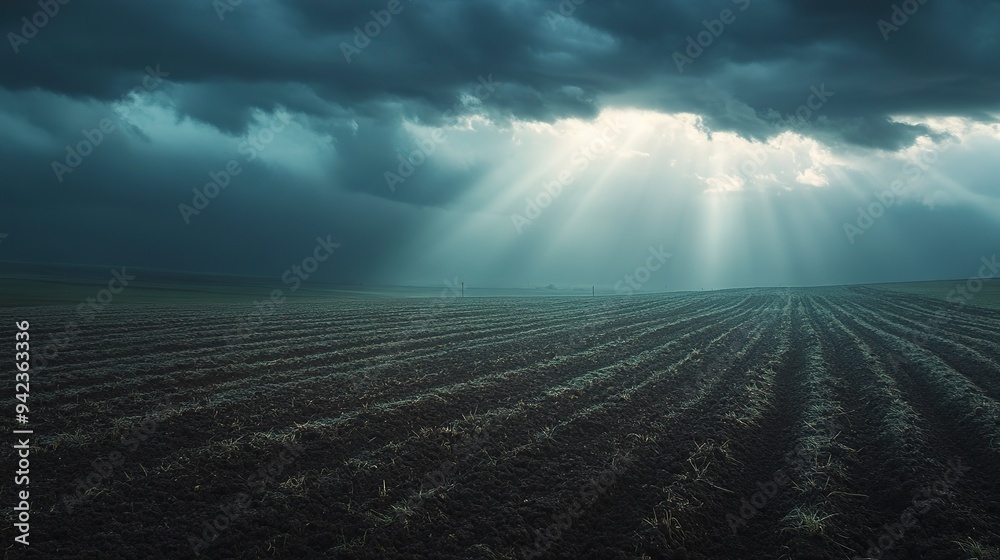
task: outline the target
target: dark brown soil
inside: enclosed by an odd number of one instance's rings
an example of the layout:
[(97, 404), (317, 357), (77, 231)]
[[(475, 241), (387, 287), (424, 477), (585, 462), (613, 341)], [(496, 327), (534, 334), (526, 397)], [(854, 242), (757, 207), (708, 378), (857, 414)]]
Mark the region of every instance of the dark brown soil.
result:
[[(79, 558), (656, 558), (697, 559), (1000, 558), (1000, 312), (865, 288), (750, 290), (627, 298), (380, 300), (285, 305), (243, 337), (236, 327), (253, 309), (242, 305), (113, 306), (83, 322), (72, 306), (3, 309), (4, 335), (13, 340), (13, 321), (30, 320), (34, 352), (48, 356), (31, 370), (31, 546), (13, 545), (12, 508), (1, 530), (8, 557)], [(0, 483), (5, 500), (15, 492), (11, 467)], [(80, 321), (79, 333), (66, 335), (68, 321)]]

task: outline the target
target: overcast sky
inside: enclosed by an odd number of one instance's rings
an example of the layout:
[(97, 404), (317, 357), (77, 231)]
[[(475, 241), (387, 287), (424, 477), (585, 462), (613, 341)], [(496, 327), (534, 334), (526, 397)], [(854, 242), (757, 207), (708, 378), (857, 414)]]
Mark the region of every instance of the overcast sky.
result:
[(1000, 251), (1000, 43), (1000, 1), (633, 0), (380, 0), (371, 2), (192, 0), (165, 2), (43, 0), (0, 4), (6, 43), (0, 50), (0, 166), (0, 260), (146, 267), (275, 277), (315, 252), (319, 238), (340, 244), (311, 278), (327, 282), (437, 285), (456, 277), (479, 286), (612, 286), (638, 271), (644, 291), (959, 278), (975, 276), (983, 259)]

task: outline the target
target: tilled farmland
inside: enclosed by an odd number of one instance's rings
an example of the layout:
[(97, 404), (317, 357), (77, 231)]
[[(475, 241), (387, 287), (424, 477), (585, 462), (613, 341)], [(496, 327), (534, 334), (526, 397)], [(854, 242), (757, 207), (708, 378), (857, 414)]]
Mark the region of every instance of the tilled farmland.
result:
[[(740, 290), (641, 297), (366, 299), (283, 305), (262, 320), (246, 321), (255, 311), (244, 305), (118, 305), (82, 319), (73, 305), (2, 310), (7, 335), (14, 321), (31, 320), (32, 349), (42, 357), (31, 369), (31, 556), (88, 558), (193, 557), (438, 558), (925, 558), (995, 558), (1000, 539), (1000, 312), (905, 294), (858, 288)], [(0, 488), (10, 495), (13, 479), (5, 475)], [(11, 532), (11, 509), (1, 531)]]

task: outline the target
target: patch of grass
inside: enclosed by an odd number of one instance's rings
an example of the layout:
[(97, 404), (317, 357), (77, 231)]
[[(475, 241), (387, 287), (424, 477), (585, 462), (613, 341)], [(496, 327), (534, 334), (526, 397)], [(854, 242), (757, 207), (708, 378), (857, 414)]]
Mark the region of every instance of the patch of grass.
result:
[(73, 447), (81, 447), (87, 444), (92, 440), (91, 436), (83, 431), (82, 428), (78, 428), (72, 433), (67, 432), (59, 433), (44, 441), (43, 445), (40, 446), (40, 449), (51, 451), (58, 449), (63, 444)]
[(297, 476), (289, 477), (288, 479), (280, 483), (280, 487), (291, 490), (294, 494), (301, 495), (305, 494), (306, 475), (299, 475)]
[(820, 536), (825, 534), (826, 526), (826, 522), (837, 514), (826, 514), (813, 507), (800, 507), (793, 508), (781, 521), (783, 527), (782, 532), (790, 532), (802, 534), (810, 536)]
[(971, 537), (965, 539), (960, 541), (953, 541), (960, 549), (963, 555), (969, 560), (996, 560), (1000, 559), (1000, 553), (997, 549), (981, 543)]
[[(959, 287), (967, 285), (967, 280), (953, 280), (951, 281), (939, 281), (904, 283), (884, 284), (871, 285), (870, 287), (882, 290), (906, 293), (947, 301), (946, 297)], [(983, 281), (983, 288), (977, 293), (965, 300), (966, 305), (971, 305), (995, 309), (1000, 309), (1000, 280), (992, 280), (988, 279)]]
[(643, 519), (644, 523), (657, 530), (659, 536), (662, 542), (669, 546), (683, 543), (685, 536), (683, 529), (678, 519), (668, 510), (661, 515), (654, 509), (652, 518)]
[(537, 433), (536, 437), (541, 440), (554, 440), (555, 436), (556, 426), (547, 426)]

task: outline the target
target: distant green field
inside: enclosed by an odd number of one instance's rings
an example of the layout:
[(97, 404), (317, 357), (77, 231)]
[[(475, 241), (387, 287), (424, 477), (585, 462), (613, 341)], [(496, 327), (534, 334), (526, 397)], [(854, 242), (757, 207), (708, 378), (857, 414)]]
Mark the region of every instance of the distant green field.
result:
[[(323, 299), (350, 296), (379, 295), (361, 290), (321, 290), (301, 288), (293, 293), (279, 282), (276, 286), (256, 285), (240, 285), (163, 282), (136, 282), (114, 296), (113, 303), (244, 303), (267, 300), (272, 290), (284, 288), (282, 294), (290, 300)], [(0, 307), (9, 307), (83, 303), (89, 298), (96, 298), (100, 291), (107, 288), (107, 281), (39, 278), (0, 278)]]
[[(129, 268), (137, 277), (128, 287), (114, 296), (113, 303), (176, 304), (182, 303), (205, 304), (262, 302), (269, 299), (273, 290), (279, 290), (288, 301), (314, 301), (345, 298), (420, 298), (457, 297), (461, 294), (459, 285), (452, 288), (443, 284), (436, 287), (341, 285), (305, 282), (296, 290), (278, 280), (266, 278), (181, 273)], [(111, 276), (108, 269), (93, 267), (66, 267), (62, 269), (33, 270), (0, 277), (0, 308), (83, 303), (107, 288)], [(466, 297), (545, 297), (591, 296), (590, 288), (490, 288), (465, 286)], [(906, 293), (943, 300), (966, 281), (947, 281), (879, 284), (867, 286), (875, 289)], [(979, 292), (970, 295), (965, 304), (1000, 309), (1000, 281), (986, 281)], [(597, 296), (619, 296), (613, 290), (597, 288)]]
[[(957, 292), (958, 288), (967, 284), (966, 280), (953, 280), (951, 281), (941, 281), (883, 284), (871, 285), (872, 288), (908, 293), (942, 300), (946, 300), (953, 291)], [(965, 304), (991, 308), (1000, 309), (1000, 280), (985, 280), (981, 290), (976, 293), (968, 292), (968, 297), (964, 298)]]
[[(304, 282), (300, 288), (293, 291), (289, 285), (267, 279), (203, 275), (183, 279), (165, 278), (136, 269), (130, 269), (139, 277), (113, 298), (115, 304), (166, 304), (185, 303), (202, 304), (262, 302), (270, 298), (273, 290), (280, 290), (287, 301), (313, 301), (343, 298), (382, 298), (386, 297), (407, 298), (452, 298), (461, 296), (461, 286), (452, 288), (443, 284), (437, 287), (380, 286), (351, 286)], [(87, 276), (18, 276), (0, 277), (0, 308), (84, 303), (88, 298), (96, 298), (99, 292), (107, 288), (110, 274), (105, 278), (98, 278), (89, 271)], [(591, 296), (590, 290), (554, 290), (545, 288), (525, 289), (506, 289), (465, 287), (465, 295), (469, 297), (496, 297)], [(614, 292), (598, 289), (597, 295), (608, 295)]]

